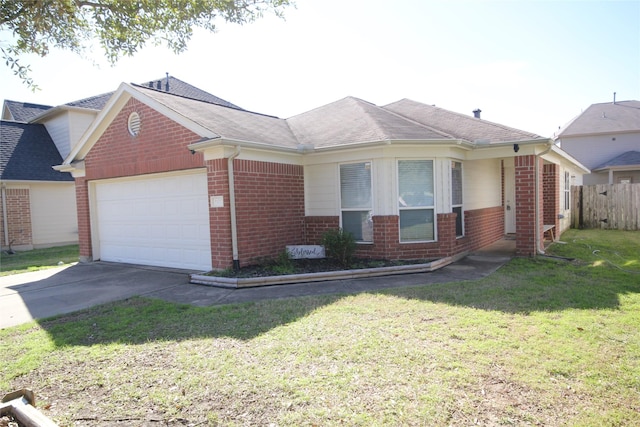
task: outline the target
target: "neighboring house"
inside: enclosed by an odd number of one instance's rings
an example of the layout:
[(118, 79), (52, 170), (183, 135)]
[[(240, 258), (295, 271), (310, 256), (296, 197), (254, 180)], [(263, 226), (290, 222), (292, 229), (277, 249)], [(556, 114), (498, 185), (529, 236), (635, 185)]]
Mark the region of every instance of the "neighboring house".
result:
[(569, 190), (562, 178), (567, 174), (579, 178), (587, 170), (547, 138), (405, 99), (383, 107), (350, 97), (287, 119), (248, 112), (231, 105), (169, 94), (150, 86), (122, 84), (57, 170), (72, 173), (76, 182), (81, 259), (110, 261), (200, 270), (252, 264), (264, 257), (275, 257), (291, 244), (317, 244), (326, 230), (341, 227), (353, 233), (358, 242), (358, 255), (377, 258), (410, 259), (446, 257), (478, 248), (513, 233), (519, 255), (533, 256), (542, 251), (545, 226), (553, 226), (557, 235), (568, 226)]
[[(0, 139), (0, 185), (2, 192), (0, 200), (0, 248), (22, 250), (75, 243), (78, 243), (77, 211), (75, 199), (75, 184), (70, 174), (57, 172), (51, 167), (60, 164), (75, 147), (98, 114), (113, 94), (112, 92), (53, 107), (7, 100), (3, 103)], [(144, 82), (145, 87), (209, 102), (224, 103), (225, 101), (172, 77)], [(236, 105), (226, 103), (227, 107), (239, 109)]]
[(77, 229), (74, 180), (69, 173), (61, 174), (51, 168), (61, 162), (62, 158), (43, 124), (3, 120), (0, 123), (0, 210), (2, 217), (0, 221), (1, 248), (20, 250), (76, 243), (78, 239)]
[(556, 138), (558, 145), (592, 171), (584, 177), (584, 185), (603, 184), (632, 183), (640, 183), (640, 163), (639, 159), (640, 147), (640, 101), (616, 101), (609, 103), (593, 104), (561, 130)]

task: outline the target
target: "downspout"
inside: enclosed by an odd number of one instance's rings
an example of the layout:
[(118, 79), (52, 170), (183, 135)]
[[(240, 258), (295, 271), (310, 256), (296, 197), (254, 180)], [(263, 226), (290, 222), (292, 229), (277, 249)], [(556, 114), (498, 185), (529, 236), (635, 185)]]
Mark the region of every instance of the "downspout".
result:
[(3, 224), (4, 236), (5, 246), (9, 249), (9, 241), (8, 218), (7, 210), (6, 195), (6, 184), (2, 182), (1, 190), (2, 208)]
[(536, 155), (535, 166), (534, 164), (535, 176), (535, 210), (536, 214), (534, 219), (535, 221), (535, 237), (536, 253), (540, 255), (546, 254), (543, 248), (541, 248), (542, 244), (540, 237), (540, 223), (539, 219), (541, 214), (540, 209), (540, 199), (541, 195), (539, 190), (540, 180), (539, 170), (540, 166), (539, 161), (543, 155), (546, 155), (552, 148), (554, 144), (553, 142), (549, 142), (547, 148), (542, 152)]
[(235, 147), (235, 152), (228, 157), (228, 180), (229, 190), (230, 210), (231, 232), (232, 246), (233, 266), (234, 270), (239, 270), (240, 266), (238, 250), (237, 225), (235, 195), (235, 188), (234, 175), (233, 160), (239, 156), (241, 149), (240, 145)]

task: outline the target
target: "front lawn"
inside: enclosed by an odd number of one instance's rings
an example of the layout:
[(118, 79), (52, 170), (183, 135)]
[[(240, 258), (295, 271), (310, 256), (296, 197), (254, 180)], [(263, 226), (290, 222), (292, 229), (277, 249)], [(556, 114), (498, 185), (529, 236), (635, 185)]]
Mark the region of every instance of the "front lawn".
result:
[(0, 251), (0, 277), (8, 275), (40, 270), (77, 262), (79, 257), (78, 245), (69, 245), (42, 249), (37, 249), (26, 251), (17, 251), (11, 254), (4, 251)]
[(0, 393), (27, 387), (35, 391), (41, 411), (61, 425), (259, 425), (263, 426), (412, 425), (529, 425), (618, 426), (640, 425), (640, 232), (571, 231), (561, 236), (565, 244), (553, 244), (549, 252), (576, 260), (568, 262), (556, 258), (516, 259), (483, 280), (347, 295), (310, 297), (201, 308), (136, 298), (36, 323), (0, 330)]

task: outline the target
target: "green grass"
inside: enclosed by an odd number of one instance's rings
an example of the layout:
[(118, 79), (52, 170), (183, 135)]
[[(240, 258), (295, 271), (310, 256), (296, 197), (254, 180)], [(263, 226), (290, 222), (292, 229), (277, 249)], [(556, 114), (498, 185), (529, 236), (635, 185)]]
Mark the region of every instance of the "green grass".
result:
[(78, 261), (79, 254), (78, 249), (78, 245), (69, 245), (42, 249), (37, 249), (26, 251), (17, 251), (13, 254), (8, 254), (4, 251), (0, 251), (0, 276), (4, 276), (14, 274), (40, 270), (59, 266), (59, 263), (68, 264)]
[(138, 298), (0, 331), (0, 391), (32, 388), (44, 413), (62, 425), (110, 425), (119, 421), (131, 424), (326, 426), (466, 425), (625, 426), (640, 423), (640, 232), (571, 231), (561, 237), (566, 244), (553, 244), (548, 253), (576, 259), (567, 262), (555, 258), (515, 259), (484, 280), (388, 290), (381, 292), (301, 298), (202, 308)]

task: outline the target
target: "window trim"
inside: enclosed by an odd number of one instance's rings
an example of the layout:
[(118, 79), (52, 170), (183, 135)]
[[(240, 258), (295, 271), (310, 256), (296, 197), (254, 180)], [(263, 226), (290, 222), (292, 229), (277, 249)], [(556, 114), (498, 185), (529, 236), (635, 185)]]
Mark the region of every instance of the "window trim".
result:
[[(395, 209), (398, 216), (398, 240), (399, 244), (434, 243), (438, 241), (437, 210), (437, 196), (436, 173), (437, 162), (435, 158), (396, 158), (395, 167), (396, 165), (396, 196), (394, 200)], [(403, 161), (432, 161), (432, 175), (433, 205), (429, 206), (411, 207), (401, 208), (398, 202), (400, 198), (400, 170), (399, 163)], [(402, 241), (402, 231), (400, 227), (400, 215), (401, 211), (408, 211), (411, 210), (431, 210), (433, 213), (433, 240)]]
[(564, 187), (563, 191), (564, 195), (564, 205), (563, 207), (565, 211), (569, 210), (571, 209), (571, 205), (570, 188), (571, 187), (570, 180), (570, 174), (569, 172), (565, 170), (564, 173)]
[[(451, 160), (450, 165), (450, 176), (451, 188), (450, 186), (451, 194), (451, 212), (455, 208), (460, 208), (461, 216), (460, 215), (462, 232), (459, 236), (456, 232), (456, 239), (465, 237), (464, 209), (464, 162), (457, 160)], [(453, 164), (455, 163), (459, 163), (461, 172), (460, 184), (461, 186), (460, 190), (462, 199), (462, 204), (454, 204), (453, 197), (453, 169), (454, 171)]]
[[(338, 163), (337, 169), (338, 181), (338, 195), (339, 217), (339, 227), (344, 230), (343, 225), (343, 212), (364, 212), (365, 210), (361, 208), (343, 208), (342, 203), (342, 171), (341, 167), (344, 165), (365, 164), (369, 163), (370, 171), (370, 178), (371, 204), (369, 210), (372, 222), (373, 221), (375, 200), (374, 183), (374, 162), (370, 158), (365, 160), (351, 161)], [(374, 244), (373, 233), (373, 223), (372, 225), (371, 240), (356, 240), (356, 244)]]

